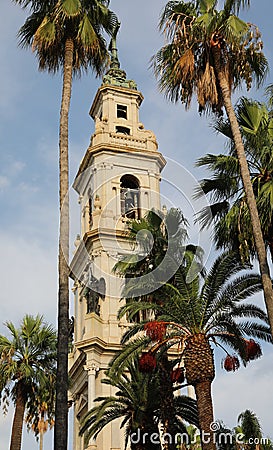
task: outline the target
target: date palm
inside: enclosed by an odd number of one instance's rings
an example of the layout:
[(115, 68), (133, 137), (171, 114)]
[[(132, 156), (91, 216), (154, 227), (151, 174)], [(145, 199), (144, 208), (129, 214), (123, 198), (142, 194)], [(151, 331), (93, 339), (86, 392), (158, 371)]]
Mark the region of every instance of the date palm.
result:
[[(211, 171), (211, 179), (203, 179), (200, 184), (202, 193), (206, 193), (210, 197), (211, 203), (210, 207), (203, 209), (198, 216), (204, 228), (213, 222), (214, 228), (214, 240), (217, 248), (229, 248), (239, 252), (242, 260), (247, 261), (256, 254), (251, 224), (251, 220), (241, 179), (238, 160), (230, 127), (229, 122), (220, 118), (215, 125), (215, 129), (230, 140), (229, 153), (216, 155), (208, 154), (198, 160), (196, 165), (206, 167)], [(273, 257), (273, 182), (272, 178), (273, 170), (272, 150), (273, 146), (273, 126), (272, 111), (265, 104), (243, 98), (236, 105), (236, 113), (246, 151), (247, 158), (251, 179), (256, 200), (265, 244)]]
[[(138, 311), (145, 311), (154, 314), (155, 319), (149, 322), (145, 321), (134, 325), (124, 334), (123, 341), (124, 347), (114, 360), (112, 364), (111, 371), (117, 372), (122, 371), (130, 359), (148, 348), (151, 360), (163, 346), (176, 349), (184, 365), (187, 383), (194, 386), (196, 395), (200, 428), (210, 439), (209, 443), (203, 442), (203, 450), (216, 450), (210, 425), (214, 420), (211, 386), (215, 376), (214, 358), (211, 343), (226, 351), (226, 357), (223, 362), (224, 368), (229, 371), (238, 369), (241, 360), (244, 364), (261, 355), (260, 345), (251, 338), (264, 340), (268, 342), (272, 342), (267, 316), (258, 306), (244, 302), (248, 297), (261, 289), (261, 281), (259, 276), (250, 272), (242, 272), (245, 268), (234, 253), (225, 253), (218, 257), (204, 280), (200, 275), (188, 283), (184, 268), (180, 268), (175, 274), (174, 281), (163, 286), (158, 294), (162, 296), (162, 302), (157, 304), (132, 300), (120, 309), (119, 318), (126, 313), (130, 320)], [(227, 352), (226, 345), (232, 350)]]
[(218, 0), (189, 1), (169, 1), (166, 6), (161, 17), (160, 26), (170, 41), (154, 56), (153, 61), (156, 75), (159, 80), (159, 86), (171, 100), (176, 101), (180, 100), (188, 108), (191, 102), (192, 96), (196, 93), (200, 111), (211, 111), (221, 115), (224, 107), (230, 124), (238, 158), (242, 180), (250, 215), (255, 245), (259, 262), (267, 311), (269, 316), (272, 334), (273, 334), (273, 293), (265, 247), (256, 203), (239, 126), (231, 100), (231, 93), (246, 82), (247, 89), (251, 87), (252, 79), (256, 80), (259, 86), (266, 74), (268, 65), (262, 50), (262, 44), (260, 32), (254, 25), (244, 22), (236, 15), (242, 7), (250, 4), (250, 0), (225, 0), (221, 11), (217, 9)]
[(59, 238), (59, 261), (58, 266), (59, 282), (58, 305), (58, 337), (56, 415), (56, 421), (54, 445), (55, 450), (67, 450), (68, 411), (67, 402), (68, 378), (68, 344), (69, 322), (69, 197), (68, 124), (73, 75), (79, 76), (82, 72), (91, 68), (97, 76), (101, 74), (108, 60), (107, 46), (102, 31), (112, 34), (117, 22), (117, 18), (108, 8), (109, 0), (13, 0), (23, 7), (30, 7), (31, 14), (26, 20), (19, 32), (20, 46), (25, 47), (31, 47), (38, 58), (39, 69), (54, 73), (61, 70), (63, 74), (63, 81), (60, 114), (59, 139), (59, 209), (60, 215)]
[(0, 393), (4, 408), (6, 408), (10, 397), (15, 405), (15, 409), (10, 444), (10, 450), (21, 450), (22, 431), (25, 412), (28, 407), (28, 402), (32, 402), (39, 391), (40, 387), (45, 385), (48, 378), (55, 373), (56, 351), (56, 345), (57, 343), (56, 334), (52, 327), (44, 322), (41, 316), (33, 317), (26, 314), (17, 330), (12, 322), (5, 322), (11, 337), (0, 335)]
[[(130, 442), (131, 450), (160, 450), (161, 446), (159, 442), (161, 413), (161, 382), (158, 370), (152, 373), (144, 373), (139, 370), (138, 362), (134, 362), (128, 366), (128, 370), (119, 376), (112, 374), (107, 376), (102, 382), (116, 389), (115, 395), (96, 398), (98, 405), (92, 408), (84, 417), (81, 429), (79, 434), (85, 434), (86, 442), (92, 437), (96, 438), (100, 431), (108, 424), (116, 419), (122, 419), (121, 426), (125, 428), (125, 450)], [(183, 395), (176, 395), (174, 403), (174, 407), (175, 425), (176, 431), (182, 433), (187, 431), (184, 421), (198, 425), (198, 420), (195, 400)], [(150, 439), (153, 434), (154, 439)]]

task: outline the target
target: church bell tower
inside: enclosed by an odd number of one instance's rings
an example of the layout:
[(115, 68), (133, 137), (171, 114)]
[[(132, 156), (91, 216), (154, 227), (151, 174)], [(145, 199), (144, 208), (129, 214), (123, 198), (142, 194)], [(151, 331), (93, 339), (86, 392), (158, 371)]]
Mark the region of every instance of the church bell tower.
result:
[(112, 269), (119, 257), (132, 251), (132, 246), (126, 235), (127, 224), (130, 219), (141, 219), (150, 208), (160, 209), (160, 174), (166, 162), (158, 149), (157, 141), (153, 132), (145, 129), (143, 124), (139, 120), (139, 111), (143, 98), (134, 81), (127, 79), (126, 74), (120, 67), (116, 46), (116, 38), (111, 41), (111, 64), (98, 90), (90, 110), (95, 127), (90, 144), (81, 162), (73, 186), (79, 196), (81, 223), (81, 230), (75, 242), (75, 250), (71, 265), (71, 276), (74, 281), (74, 340), (69, 357), (69, 373), (71, 380), (70, 396), (74, 411), (74, 450), (122, 450), (124, 445), (123, 432), (114, 421), (100, 433), (97, 438), (84, 445), (83, 438), (78, 436), (80, 421), (86, 412), (94, 406), (94, 400), (97, 396), (114, 394), (109, 386), (101, 383), (109, 363), (120, 347), (120, 339), (126, 328), (126, 321), (117, 321), (117, 313), (121, 305), (120, 299), (122, 280), (113, 273)]

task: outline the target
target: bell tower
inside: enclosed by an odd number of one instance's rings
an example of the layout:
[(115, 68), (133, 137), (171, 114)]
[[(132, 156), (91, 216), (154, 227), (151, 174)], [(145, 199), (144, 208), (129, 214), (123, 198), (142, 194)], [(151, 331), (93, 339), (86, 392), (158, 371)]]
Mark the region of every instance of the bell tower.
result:
[(121, 69), (117, 54), (115, 36), (110, 43), (111, 64), (98, 90), (90, 110), (90, 115), (94, 122), (95, 128), (90, 144), (81, 162), (73, 186), (79, 196), (81, 223), (81, 230), (75, 242), (76, 246), (71, 264), (71, 276), (74, 281), (74, 340), (69, 357), (69, 372), (71, 380), (70, 396), (74, 407), (74, 450), (121, 450), (123, 446), (123, 431), (116, 422), (112, 422), (98, 436), (96, 440), (91, 440), (86, 447), (82, 438), (78, 436), (80, 421), (84, 414), (94, 406), (94, 400), (97, 396), (114, 394), (109, 386), (101, 383), (104, 373), (116, 351), (120, 350), (120, 339), (126, 327), (126, 321), (117, 321), (117, 313), (121, 305), (120, 300), (122, 280), (113, 274), (112, 269), (120, 256), (133, 251), (126, 234), (127, 223), (131, 219), (141, 219), (150, 208), (160, 209), (160, 174), (166, 162), (158, 149), (157, 141), (153, 132), (145, 129), (143, 124), (139, 120), (139, 111), (143, 98), (134, 81), (127, 79), (126, 73)]

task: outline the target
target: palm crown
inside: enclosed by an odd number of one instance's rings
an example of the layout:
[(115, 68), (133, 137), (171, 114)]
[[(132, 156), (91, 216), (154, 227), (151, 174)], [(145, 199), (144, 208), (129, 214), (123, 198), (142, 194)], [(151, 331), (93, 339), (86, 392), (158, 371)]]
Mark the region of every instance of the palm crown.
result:
[(203, 252), (201, 248), (185, 242), (187, 237), (187, 220), (180, 209), (176, 208), (172, 208), (164, 213), (161, 211), (152, 209), (140, 220), (132, 220), (128, 226), (128, 237), (132, 243), (132, 252), (123, 256), (115, 266), (114, 270), (118, 275), (125, 276), (126, 281), (122, 294), (123, 298), (138, 298), (142, 300), (146, 298), (156, 303), (158, 290), (164, 283), (171, 280), (179, 267), (189, 263), (194, 259), (196, 266), (198, 265), (198, 270), (202, 272), (202, 260)]
[[(119, 314), (120, 317), (127, 313), (129, 318), (140, 310), (149, 310), (156, 314), (155, 327), (160, 323), (164, 325), (165, 331), (161, 336), (162, 344), (175, 345), (183, 343), (182, 350), (186, 351), (188, 343), (194, 335), (202, 335), (217, 345), (217, 341), (221, 345), (228, 345), (233, 351), (237, 351), (244, 363), (248, 362), (246, 343), (246, 336), (271, 341), (268, 325), (268, 320), (265, 312), (255, 305), (243, 303), (247, 298), (261, 290), (261, 283), (259, 275), (247, 272), (237, 276), (237, 274), (247, 268), (238, 259), (234, 253), (225, 253), (218, 257), (204, 281), (202, 286), (200, 282), (201, 276), (197, 276), (191, 283), (187, 283), (184, 270), (178, 270), (174, 278), (174, 283), (163, 286), (157, 294), (162, 300), (161, 305), (148, 302), (139, 302), (132, 300), (122, 307)], [(123, 339), (123, 344), (130, 339), (141, 329), (145, 329), (145, 322), (135, 325), (126, 333)], [(149, 332), (144, 337), (136, 339), (139, 349), (146, 347), (149, 340)], [(121, 364), (120, 369), (126, 362), (120, 354), (115, 364)], [(160, 342), (157, 342), (153, 350), (158, 348)], [(259, 321), (246, 320), (251, 318)], [(128, 346), (132, 345), (129, 341)]]
[[(144, 373), (140, 371), (138, 362), (135, 361), (128, 365), (128, 370), (120, 376), (113, 374), (107, 376), (102, 382), (116, 388), (115, 395), (96, 398), (97, 405), (90, 410), (83, 419), (82, 427), (80, 433), (84, 434), (87, 441), (91, 436), (96, 437), (103, 427), (115, 419), (122, 419), (121, 427), (125, 427), (125, 449), (127, 446), (130, 438), (132, 437), (131, 448), (134, 448), (133, 438), (139, 430), (142, 436), (146, 433), (155, 433), (159, 436), (159, 426), (161, 415), (161, 402), (162, 390), (160, 378), (158, 371), (154, 373)], [(174, 405), (176, 426), (180, 432), (186, 432), (185, 421), (198, 425), (198, 420), (195, 400), (183, 395), (179, 395), (175, 397)], [(148, 440), (143, 448), (156, 450), (161, 448), (160, 443), (154, 444)]]
[(250, 1), (226, 0), (222, 10), (217, 10), (218, 0), (198, 0), (190, 2), (178, 1), (168, 1), (160, 21), (160, 29), (164, 31), (171, 42), (161, 48), (153, 58), (153, 63), (156, 75), (159, 80), (160, 87), (170, 99), (176, 101), (180, 100), (187, 108), (190, 104), (193, 94), (197, 95), (200, 112), (207, 109), (211, 109), (216, 112), (221, 113), (223, 105), (222, 91), (218, 81), (219, 70), (224, 67), (225, 76), (229, 83), (230, 89), (234, 89), (245, 82), (248, 88), (251, 86), (253, 76), (259, 84), (263, 80), (267, 67), (267, 62), (262, 52), (262, 44), (259, 30), (254, 26), (241, 20), (236, 14), (240, 8), (248, 5)]
[(31, 390), (33, 385), (42, 379), (46, 379), (47, 375), (47, 371), (49, 372), (55, 368), (56, 346), (56, 334), (51, 326), (42, 324), (42, 316), (33, 317), (26, 314), (18, 331), (12, 322), (7, 322), (6, 325), (11, 335), (11, 339), (0, 334), (0, 349), (1, 361), (0, 370), (1, 388), (6, 392), (12, 386), (12, 393), (16, 392), (16, 382), (23, 380)]
[(102, 74), (105, 67), (108, 61), (108, 55), (106, 43), (102, 33), (103, 30), (110, 34), (112, 33), (117, 21), (116, 15), (108, 9), (109, 0), (95, 0), (91, 1), (83, 0), (52, 0), (48, 2), (33, 2), (26, 1), (21, 3), (25, 6), (32, 3), (32, 13), (21, 28), (19, 32), (20, 42), (21, 46), (32, 46), (33, 51), (37, 54), (40, 69), (55, 72), (62, 68), (64, 63), (65, 45), (68, 39), (73, 40), (73, 68), (74, 74), (79, 74), (90, 67), (94, 70), (96, 74)]
[(54, 376), (56, 368), (56, 347), (57, 343), (56, 334), (51, 326), (43, 323), (43, 319), (39, 315), (35, 317), (27, 315), (23, 318), (19, 330), (10, 322), (5, 323), (12, 337), (9, 338), (0, 334), (0, 399), (3, 403), (4, 411), (7, 410), (9, 396), (15, 404), (15, 410), (11, 438), (10, 450), (17, 450), (21, 448), (21, 443), (22, 429), (25, 410), (31, 411), (36, 414), (41, 405), (38, 399), (40, 390), (47, 385), (49, 377)]

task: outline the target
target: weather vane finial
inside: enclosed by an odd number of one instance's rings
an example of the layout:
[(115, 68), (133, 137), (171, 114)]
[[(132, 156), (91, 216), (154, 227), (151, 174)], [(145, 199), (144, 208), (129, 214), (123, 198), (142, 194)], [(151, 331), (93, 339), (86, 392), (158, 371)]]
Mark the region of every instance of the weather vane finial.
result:
[(114, 29), (112, 37), (110, 42), (109, 49), (111, 53), (111, 62), (110, 67), (113, 68), (118, 68), (120, 67), (120, 63), (118, 58), (117, 49), (117, 45), (116, 40), (118, 32), (120, 28), (120, 22), (117, 22), (115, 29)]
[(116, 41), (118, 32), (120, 28), (120, 22), (117, 22), (113, 32), (109, 46), (109, 51), (111, 56), (110, 63), (110, 67), (107, 71), (103, 78), (103, 84), (105, 84), (127, 88), (137, 90), (137, 86), (134, 80), (128, 80), (126, 76), (126, 72), (120, 68), (120, 63), (118, 57), (117, 45)]

